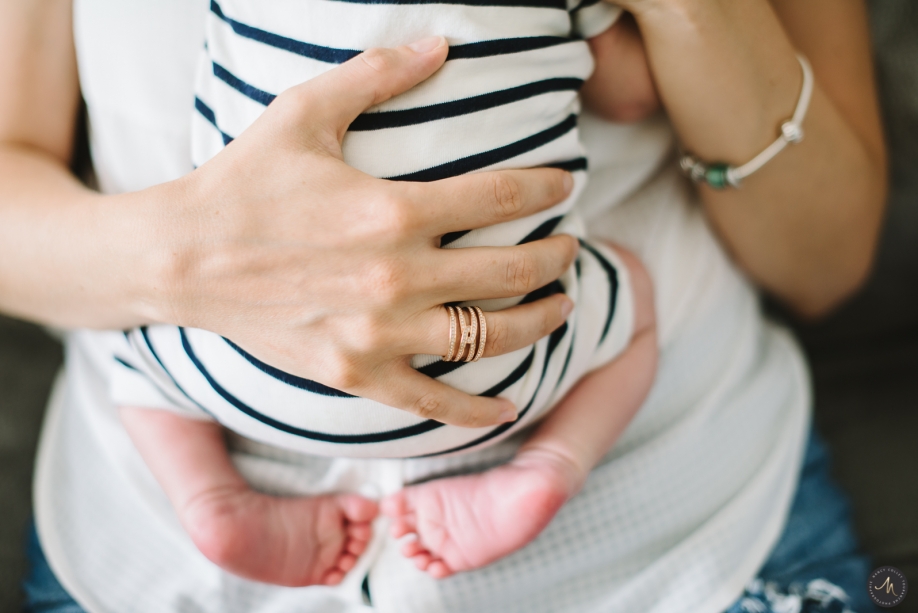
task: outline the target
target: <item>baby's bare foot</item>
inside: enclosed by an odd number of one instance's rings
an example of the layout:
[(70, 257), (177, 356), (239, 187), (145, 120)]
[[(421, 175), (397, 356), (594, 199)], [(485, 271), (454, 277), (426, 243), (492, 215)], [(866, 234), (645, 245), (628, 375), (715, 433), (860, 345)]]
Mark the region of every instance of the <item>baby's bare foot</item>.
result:
[(181, 511), (181, 520), (198, 549), (210, 560), (225, 570), (249, 579), (283, 586), (334, 585), (340, 582), (366, 548), (372, 533), (370, 523), (378, 513), (376, 503), (355, 495), (333, 495), (283, 498), (264, 495), (247, 488), (227, 488), (210, 491), (190, 501)]
[(418, 568), (437, 578), (444, 578), (454, 573), (483, 567), (528, 544), (542, 531), (564, 503), (580, 485), (579, 472), (568, 463), (553, 456), (534, 453), (519, 456), (511, 463), (480, 474), (443, 479), (408, 487), (382, 501), (382, 512), (393, 519), (391, 533), (396, 538), (413, 533), (417, 538), (404, 544), (401, 553), (413, 560)]

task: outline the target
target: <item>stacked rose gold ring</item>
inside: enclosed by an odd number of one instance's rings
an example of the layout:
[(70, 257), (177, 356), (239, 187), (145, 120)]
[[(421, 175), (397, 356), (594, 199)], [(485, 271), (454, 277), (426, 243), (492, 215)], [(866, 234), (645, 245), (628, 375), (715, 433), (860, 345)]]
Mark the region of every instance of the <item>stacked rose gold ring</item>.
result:
[(457, 307), (446, 305), (450, 317), (449, 340), (449, 351), (443, 359), (448, 362), (477, 362), (483, 355), (487, 337), (487, 323), (482, 309), (478, 307)]

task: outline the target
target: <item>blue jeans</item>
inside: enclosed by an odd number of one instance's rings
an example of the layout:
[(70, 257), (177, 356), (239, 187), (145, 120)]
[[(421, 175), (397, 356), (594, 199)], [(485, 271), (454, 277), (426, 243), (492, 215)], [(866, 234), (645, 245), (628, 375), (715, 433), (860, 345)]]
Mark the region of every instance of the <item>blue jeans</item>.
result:
[[(800, 482), (785, 531), (759, 575), (762, 580), (785, 588), (795, 584), (804, 584), (813, 579), (824, 579), (844, 589), (850, 597), (850, 608), (857, 613), (873, 613), (877, 611), (867, 595), (867, 579), (871, 568), (869, 559), (860, 553), (853, 529), (849, 504), (845, 495), (832, 480), (829, 471), (829, 459), (824, 443), (814, 433), (810, 438)], [(30, 530), (28, 552), (30, 571), (24, 585), (26, 597), (25, 612), (30, 613), (85, 613), (59, 583), (48, 565), (33, 525)], [(743, 610), (739, 602), (729, 609), (730, 613)]]

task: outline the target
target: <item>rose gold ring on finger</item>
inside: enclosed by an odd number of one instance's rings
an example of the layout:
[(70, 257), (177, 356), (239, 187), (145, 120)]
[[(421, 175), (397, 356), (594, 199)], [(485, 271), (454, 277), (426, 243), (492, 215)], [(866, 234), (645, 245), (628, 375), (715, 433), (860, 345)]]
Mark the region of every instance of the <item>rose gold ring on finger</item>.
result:
[(481, 308), (476, 306), (477, 307), (473, 307), (477, 313), (477, 318), (479, 326), (478, 341), (478, 346), (474, 357), (473, 362), (477, 362), (482, 357), (485, 347), (487, 336), (487, 326), (485, 316)]
[(454, 307), (450, 306), (446, 306), (447, 311), (450, 319), (449, 330), (449, 346), (447, 354), (443, 359), (447, 362), (452, 361), (456, 347), (457, 335), (457, 318)]
[(478, 332), (479, 328), (478, 321), (478, 316), (474, 307), (466, 307), (470, 318), (470, 328), (468, 353), (465, 359), (465, 362), (471, 362), (476, 354), (477, 348), (476, 341), (478, 337)]
[(457, 354), (453, 357), (452, 361), (457, 362), (461, 361), (462, 357), (465, 352), (469, 336), (469, 326), (466, 322), (464, 310), (462, 307), (456, 307), (456, 311), (459, 322), (460, 329), (459, 332), (459, 344)]

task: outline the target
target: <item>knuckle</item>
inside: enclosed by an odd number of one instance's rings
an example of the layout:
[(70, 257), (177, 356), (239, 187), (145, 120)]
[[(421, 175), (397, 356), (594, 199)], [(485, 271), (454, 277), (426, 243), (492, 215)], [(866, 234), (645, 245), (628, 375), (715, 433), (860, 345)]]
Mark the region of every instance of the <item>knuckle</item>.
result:
[(382, 306), (391, 308), (400, 304), (410, 295), (410, 274), (405, 264), (397, 261), (376, 262), (367, 274), (366, 287), (368, 295), (373, 297), (374, 302)]
[(435, 419), (440, 415), (443, 404), (442, 400), (436, 393), (428, 392), (419, 397), (414, 403), (413, 408), (413, 412), (418, 416), (427, 419)]
[(496, 173), (492, 178), (493, 201), (496, 214), (498, 218), (511, 218), (518, 214), (523, 208), (523, 202), (521, 190), (517, 181), (513, 179), (505, 173)]
[(351, 346), (357, 351), (366, 355), (378, 354), (383, 348), (389, 345), (383, 324), (378, 319), (368, 316), (359, 321), (352, 324), (351, 329)]
[(516, 295), (521, 295), (532, 289), (537, 278), (538, 268), (535, 260), (532, 255), (524, 251), (517, 250), (508, 262), (506, 273), (506, 290)]
[(344, 391), (353, 390), (361, 386), (365, 378), (355, 358), (349, 355), (340, 353), (329, 358), (330, 365), (329, 369), (330, 371), (327, 377), (327, 384), (336, 389)]
[(399, 239), (408, 237), (412, 234), (416, 226), (416, 222), (411, 205), (406, 199), (392, 195), (383, 198), (381, 202), (375, 207), (376, 215), (375, 226), (378, 231), (382, 233), (384, 238), (391, 239)]

